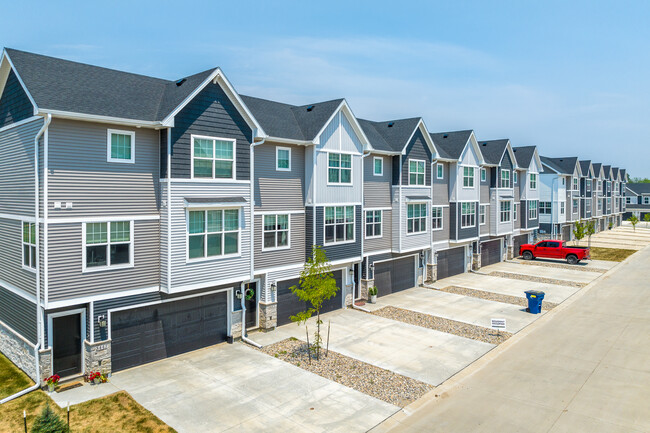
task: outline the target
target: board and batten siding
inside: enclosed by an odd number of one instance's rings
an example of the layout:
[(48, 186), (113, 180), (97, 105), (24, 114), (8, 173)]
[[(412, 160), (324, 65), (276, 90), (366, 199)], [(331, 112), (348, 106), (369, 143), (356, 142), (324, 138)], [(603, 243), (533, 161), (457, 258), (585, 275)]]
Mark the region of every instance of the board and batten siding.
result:
[(35, 197), (34, 184), (34, 138), (43, 124), (42, 118), (38, 118), (24, 124), (0, 132), (0, 213), (34, 217), (34, 203)]
[(409, 185), (409, 159), (422, 160), (425, 162), (425, 185), (431, 185), (431, 166), (432, 154), (419, 127), (406, 147), (406, 153), (402, 159), (402, 185)]
[(0, 99), (0, 128), (28, 118), (34, 114), (34, 108), (28, 96), (19, 81), (12, 68), (9, 73)]
[(36, 273), (22, 268), (22, 222), (19, 220), (0, 218), (0, 280), (35, 297)]
[[(49, 128), (48, 206), (50, 219), (77, 216), (147, 215), (158, 214), (160, 207), (159, 185), (159, 149), (160, 131), (78, 121), (54, 119)], [(135, 163), (107, 162), (108, 140), (108, 129), (130, 131), (135, 134)], [(54, 209), (54, 202), (72, 202), (72, 208)]]
[(375, 251), (391, 250), (392, 246), (392, 210), (384, 209), (382, 212), (382, 236), (378, 238), (365, 238), (365, 211), (364, 216), (362, 232), (364, 237), (364, 254), (366, 255)]
[(191, 178), (191, 135), (199, 135), (236, 140), (236, 180), (250, 180), (250, 146), (252, 138), (252, 130), (230, 100), (219, 84), (210, 83), (175, 116), (175, 124), (171, 131), (172, 154), (171, 169), (173, 178)]
[(36, 304), (24, 298), (19, 296), (0, 285), (0, 320), (33, 344), (37, 343), (36, 306)]
[(287, 266), (293, 264), (303, 264), (305, 260), (305, 215), (294, 213), (288, 215), (290, 222), (290, 231), (289, 238), (290, 248), (272, 249), (263, 250), (263, 235), (264, 237), (263, 225), (264, 215), (255, 215), (254, 219), (255, 221), (255, 238), (254, 242), (255, 246), (255, 252), (254, 265), (256, 270), (277, 267)]
[(62, 223), (49, 225), (49, 283), (48, 302), (58, 301), (85, 297), (95, 295), (159, 286), (160, 282), (159, 264), (160, 258), (160, 228), (158, 220), (138, 220), (133, 222), (134, 226), (134, 237), (133, 241), (134, 255), (134, 266), (129, 268), (118, 268), (83, 272), (82, 253), (83, 246), (82, 231), (82, 223)]
[[(364, 207), (391, 207), (391, 168), (390, 164), (391, 158), (389, 157), (371, 154), (364, 159), (364, 198)], [(383, 175), (374, 175), (374, 158), (381, 158), (383, 162)]]
[[(262, 211), (281, 210), (304, 210), (305, 192), (304, 188), (305, 170), (305, 147), (299, 146), (277, 145), (267, 143), (254, 148), (255, 178), (255, 208)], [(276, 171), (276, 151), (277, 147), (291, 148), (291, 171)]]
[(355, 208), (355, 241), (349, 243), (324, 245), (324, 207), (320, 206), (316, 208), (316, 230), (315, 237), (317, 245), (322, 245), (329, 261), (337, 261), (356, 258), (362, 256), (361, 245), (361, 237), (364, 236), (363, 225), (362, 207), (358, 204)]
[[(251, 251), (250, 226), (250, 186), (246, 184), (215, 182), (204, 182), (200, 183), (184, 182), (172, 182), (172, 218), (171, 222), (172, 238), (172, 291), (177, 287), (203, 285), (208, 286), (218, 284), (218, 281), (250, 276), (250, 257)], [(238, 197), (243, 197), (247, 204), (240, 207), (240, 256), (223, 258), (216, 257), (195, 261), (187, 261), (187, 216), (185, 198), (191, 197), (214, 198), (217, 202), (219, 198)], [(163, 227), (160, 232), (167, 233), (167, 228)]]

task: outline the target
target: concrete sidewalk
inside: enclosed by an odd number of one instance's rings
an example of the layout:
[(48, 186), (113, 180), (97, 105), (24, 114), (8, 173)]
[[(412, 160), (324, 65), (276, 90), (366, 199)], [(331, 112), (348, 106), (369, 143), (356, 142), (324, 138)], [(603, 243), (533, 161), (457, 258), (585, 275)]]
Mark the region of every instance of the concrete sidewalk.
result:
[(650, 362), (650, 344), (650, 285), (647, 281), (647, 266), (650, 261), (650, 246), (636, 254), (585, 289), (483, 358), (476, 364), (398, 413), (376, 428), (377, 431), (478, 432), (650, 432)]

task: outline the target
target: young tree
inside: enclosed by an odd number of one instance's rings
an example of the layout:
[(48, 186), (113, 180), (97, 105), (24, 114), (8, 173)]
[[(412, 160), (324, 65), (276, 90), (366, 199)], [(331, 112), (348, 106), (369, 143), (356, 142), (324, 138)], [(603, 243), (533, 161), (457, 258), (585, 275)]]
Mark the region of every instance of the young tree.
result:
[(591, 246), (591, 236), (596, 233), (595, 232), (595, 222), (593, 221), (588, 221), (585, 226), (585, 232), (588, 237), (588, 243), (589, 249)]
[(643, 221), (646, 222), (646, 228), (648, 228), (648, 223), (650, 223), (650, 213), (646, 213), (644, 216)]
[(293, 322), (304, 323), (315, 313), (317, 318), (316, 323), (317, 326), (314, 337), (314, 342), (311, 349), (315, 354), (316, 359), (319, 359), (322, 342), (320, 330), (320, 326), (322, 322), (320, 318), (320, 312), (323, 302), (335, 296), (339, 289), (336, 285), (336, 281), (331, 271), (331, 267), (325, 253), (320, 246), (314, 246), (312, 250), (312, 255), (301, 272), (299, 282), (299, 286), (291, 286), (290, 289), (300, 300), (311, 304), (311, 307), (290, 317)]
[(628, 220), (632, 225), (635, 232), (635, 227), (636, 225), (639, 221), (638, 217), (634, 214), (632, 214), (632, 215)]
[(574, 228), (573, 233), (577, 241), (578, 246), (580, 241), (581, 240), (585, 237), (586, 231), (586, 227), (584, 223), (581, 222), (583, 221), (577, 221), (575, 225), (575, 230)]
[(33, 433), (64, 433), (68, 432), (68, 428), (66, 424), (51, 408), (47, 403), (42, 412), (36, 419), (31, 431)]

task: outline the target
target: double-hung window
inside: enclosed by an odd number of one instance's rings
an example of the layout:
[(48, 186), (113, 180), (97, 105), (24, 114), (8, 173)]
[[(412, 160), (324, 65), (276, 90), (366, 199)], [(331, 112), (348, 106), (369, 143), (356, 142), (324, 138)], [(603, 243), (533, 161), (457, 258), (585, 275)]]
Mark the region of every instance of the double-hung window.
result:
[(539, 213), (542, 214), (551, 214), (551, 202), (541, 202), (540, 200), (539, 205)]
[(366, 214), (365, 231), (365, 238), (377, 238), (382, 236), (382, 210), (368, 210), (364, 213)]
[(240, 224), (240, 209), (210, 209), (208, 210), (188, 211), (188, 259), (194, 259), (233, 255), (238, 254), (239, 250)]
[(572, 202), (572, 213), (577, 213), (579, 208), (579, 204), (578, 199), (573, 199)]
[(500, 204), (500, 222), (502, 223), (506, 222), (510, 222), (511, 218), (511, 202), (509, 201), (501, 201)]
[(473, 188), (474, 186), (474, 168), (472, 167), (463, 167), (463, 187), (466, 188)]
[(276, 147), (276, 171), (291, 171), (291, 148), (283, 147)]
[(425, 185), (425, 161), (417, 160), (409, 160), (409, 185)]
[(338, 206), (334, 207), (325, 207), (325, 244), (348, 242), (354, 241), (355, 237), (355, 230), (354, 225), (355, 221), (354, 210), (354, 206)]
[(36, 223), (24, 222), (22, 224), (23, 235), (22, 246), (23, 261), (22, 262), (24, 267), (30, 269), (36, 269)]
[(133, 227), (131, 221), (117, 221), (113, 222), (101, 222), (87, 223), (84, 225), (85, 237), (84, 242), (85, 268), (91, 268), (121, 266), (129, 266), (132, 264), (133, 252), (133, 237), (132, 233)]
[(573, 185), (572, 189), (575, 191), (578, 191), (579, 189), (579, 179), (577, 177), (573, 177), (572, 179)]
[(592, 199), (588, 198), (586, 200), (586, 206), (585, 211), (588, 213), (592, 212), (591, 211), (591, 200)]
[(335, 184), (352, 184), (352, 155), (348, 154), (332, 153), (328, 153), (328, 183)]
[(537, 189), (537, 174), (531, 173), (529, 176), (530, 189), (533, 190)]
[(422, 203), (418, 203), (414, 204), (407, 204), (407, 233), (418, 233), (426, 231), (427, 205)]
[(479, 210), (479, 219), (480, 225), (485, 225), (486, 223), (486, 209), (487, 205), (480, 205)]
[(235, 140), (198, 136), (192, 136), (192, 167), (192, 174), (194, 178), (221, 179), (234, 179), (235, 145)]
[(536, 201), (529, 201), (528, 204), (528, 219), (533, 220), (533, 219), (537, 219), (537, 210), (538, 202)]
[(432, 209), (432, 230), (441, 230), (443, 227), (443, 207), (441, 206), (433, 206)]
[(501, 188), (511, 188), (510, 179), (510, 172), (511, 171), (502, 169), (500, 172), (501, 186)]
[(480, 171), (480, 181), (482, 182), (486, 182), (487, 178), (487, 173), (485, 168), (481, 168)]
[[(632, 197), (626, 197), (626, 203), (628, 204), (632, 204)], [(600, 207), (599, 205), (599, 209), (600, 211)]]
[(518, 211), (519, 204), (515, 203), (513, 206), (513, 221), (517, 221)]
[[(563, 215), (565, 214), (565, 202), (560, 202), (560, 214)], [(600, 204), (600, 201), (599, 202)]]
[(436, 164), (436, 178), (439, 179), (443, 179), (444, 177), (444, 165), (440, 163)]
[(472, 202), (461, 202), (461, 228), (474, 227), (475, 225), (476, 204)]
[(107, 134), (108, 135), (107, 140), (107, 162), (131, 163), (135, 163), (135, 151), (134, 147), (135, 143), (135, 133), (131, 131), (127, 131), (108, 129)]
[(383, 176), (383, 158), (381, 157), (373, 157), (373, 175), (376, 176)]
[(289, 214), (275, 214), (273, 215), (264, 215), (263, 240), (263, 249), (289, 248)]

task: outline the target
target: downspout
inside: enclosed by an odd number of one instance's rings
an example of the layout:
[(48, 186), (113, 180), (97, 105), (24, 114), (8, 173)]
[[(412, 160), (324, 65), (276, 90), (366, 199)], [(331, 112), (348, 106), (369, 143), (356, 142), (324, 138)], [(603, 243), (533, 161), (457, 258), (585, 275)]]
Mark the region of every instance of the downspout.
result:
[(40, 388), (41, 381), (40, 376), (39, 349), (41, 346), (41, 339), (43, 338), (41, 314), (40, 283), (40, 258), (39, 215), (40, 211), (39, 200), (39, 167), (38, 163), (39, 147), (39, 140), (49, 126), (52, 118), (49, 112), (44, 118), (44, 124), (35, 136), (34, 142), (35, 182), (35, 219), (36, 241), (36, 279), (35, 283), (36, 293), (36, 307), (37, 342), (34, 348), (36, 379), (34, 385), (17, 393), (0, 400), (0, 404), (3, 404), (14, 399)]
[(167, 293), (171, 293), (172, 277), (172, 234), (171, 229), (172, 221), (171, 223), (172, 213), (172, 187), (171, 164), (172, 153), (171, 138), (172, 129), (170, 126), (167, 130), (167, 205), (167, 277), (166, 275), (167, 283)]
[[(365, 178), (364, 173), (365, 173), (364, 162), (363, 160), (370, 155), (370, 152), (366, 153), (362, 153), (361, 174), (361, 205), (362, 209), (361, 218), (361, 232), (359, 234), (361, 241), (360, 243), (361, 247), (361, 261), (359, 264), (359, 270), (358, 274), (360, 280), (362, 271), (364, 256), (365, 222), (365, 212), (364, 189), (364, 182)], [(352, 305), (354, 309), (355, 300), (360, 298), (355, 298), (356, 290), (356, 285), (353, 275), (352, 282), (353, 288)], [(382, 214), (382, 227), (383, 225), (383, 212)], [(366, 277), (368, 277), (368, 273), (366, 268)]]

